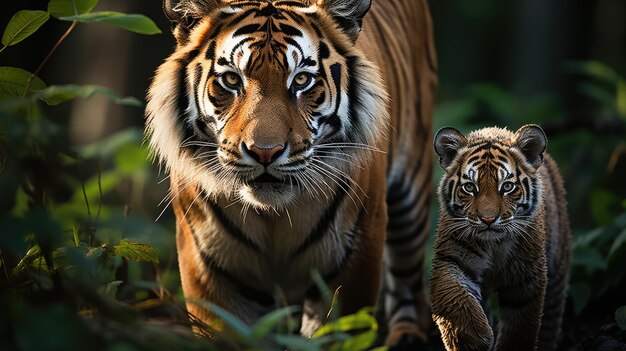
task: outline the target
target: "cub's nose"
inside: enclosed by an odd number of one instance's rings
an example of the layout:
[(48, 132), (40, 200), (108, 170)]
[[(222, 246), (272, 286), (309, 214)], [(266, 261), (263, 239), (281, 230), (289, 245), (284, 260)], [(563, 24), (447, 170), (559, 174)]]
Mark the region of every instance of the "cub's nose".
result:
[(480, 217), (480, 219), (481, 221), (489, 226), (497, 220), (497, 217)]
[(242, 143), (242, 150), (258, 162), (265, 166), (269, 165), (277, 159), (283, 153), (285, 149), (285, 145), (262, 146), (254, 144), (248, 147), (245, 143)]

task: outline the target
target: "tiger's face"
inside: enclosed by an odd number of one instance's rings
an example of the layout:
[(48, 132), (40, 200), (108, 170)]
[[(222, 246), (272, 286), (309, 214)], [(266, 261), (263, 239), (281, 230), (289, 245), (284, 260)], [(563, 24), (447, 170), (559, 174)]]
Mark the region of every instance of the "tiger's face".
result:
[[(363, 157), (364, 150), (373, 148), (386, 122), (384, 109), (385, 97), (376, 71), (354, 47), (353, 37), (336, 24), (325, 8), (293, 1), (260, 2), (244, 1), (225, 4), (214, 2), (214, 6), (200, 10), (192, 28), (178, 25), (175, 30), (179, 43), (177, 50), (159, 69), (149, 95), (148, 119), (152, 145), (161, 159), (172, 171), (199, 183), (209, 195), (227, 195), (259, 208), (274, 208), (288, 205), (304, 193), (317, 197), (332, 190), (333, 186), (347, 187), (357, 158)], [(162, 112), (170, 108), (167, 116)]]
[(508, 130), (496, 128), (485, 128), (469, 134), (467, 139), (454, 128), (445, 128), (439, 131), (435, 138), (435, 149), (440, 158), (440, 163), (445, 172), (440, 184), (439, 192), (442, 211), (448, 216), (449, 225), (463, 235), (474, 235), (482, 239), (499, 238), (506, 233), (523, 233), (526, 224), (530, 223), (539, 208), (542, 187), (537, 172), (542, 163), (546, 142), (545, 134), (538, 126), (530, 125), (521, 128), (514, 134)]

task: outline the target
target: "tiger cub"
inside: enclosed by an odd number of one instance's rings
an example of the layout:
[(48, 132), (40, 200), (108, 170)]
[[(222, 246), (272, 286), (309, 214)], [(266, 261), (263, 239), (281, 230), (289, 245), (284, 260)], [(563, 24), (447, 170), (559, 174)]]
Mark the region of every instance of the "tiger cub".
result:
[[(552, 350), (556, 347), (565, 301), (570, 259), (570, 229), (566, 207), (565, 190), (555, 162), (546, 152), (547, 137), (539, 126), (527, 124), (514, 133), (508, 130), (494, 127), (477, 130), (465, 137), (455, 128), (443, 128), (435, 135), (434, 146), (444, 173), (438, 191), (441, 212), (437, 228), (430, 285), (433, 320), (437, 323), (447, 350)], [(499, 318), (496, 331), (492, 330), (489, 314), (490, 298), (497, 293)]]

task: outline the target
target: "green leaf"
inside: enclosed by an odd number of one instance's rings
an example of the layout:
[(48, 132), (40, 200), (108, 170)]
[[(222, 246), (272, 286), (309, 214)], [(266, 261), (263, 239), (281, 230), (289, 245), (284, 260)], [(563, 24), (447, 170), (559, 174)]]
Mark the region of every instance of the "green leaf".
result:
[(115, 163), (117, 168), (122, 174), (133, 175), (150, 166), (150, 154), (146, 147), (138, 143), (133, 145), (129, 143), (118, 148), (115, 154)]
[(156, 263), (158, 264), (159, 260), (156, 252), (153, 247), (147, 244), (143, 243), (125, 240), (121, 240), (119, 244), (114, 246), (114, 250), (113, 252), (115, 256), (125, 257), (125, 258), (138, 261), (146, 261)]
[(128, 14), (110, 11), (89, 13), (73, 16), (69, 16), (58, 18), (67, 21), (76, 21), (86, 23), (95, 23), (100, 22), (114, 25), (127, 30), (141, 34), (145, 34), (149, 35), (162, 33), (161, 31), (151, 19), (141, 14)]
[(100, 157), (105, 158), (111, 157), (118, 153), (118, 150), (128, 144), (132, 144), (136, 145), (141, 144), (143, 137), (143, 131), (138, 128), (127, 128), (113, 134), (99, 142), (96, 142), (88, 144), (83, 147), (79, 148), (80, 155), (86, 158)]
[(622, 79), (621, 79), (617, 81), (616, 90), (616, 101), (617, 111), (620, 116), (625, 119), (626, 119), (626, 81)]
[(229, 327), (232, 331), (246, 339), (249, 340), (252, 334), (251, 328), (238, 318), (228, 311), (212, 303), (202, 300), (190, 298), (186, 301), (194, 304), (204, 308), (208, 310), (215, 315)]
[[(19, 97), (23, 95), (26, 89), (28, 81), (33, 74), (20, 68), (10, 67), (0, 67), (0, 97)], [(32, 80), (28, 89), (28, 93), (38, 92), (42, 90), (46, 87), (44, 82), (36, 76), (33, 76)]]
[(313, 336), (314, 338), (336, 332), (349, 332), (349, 331), (365, 329), (376, 331), (378, 326), (376, 320), (371, 313), (371, 308), (364, 308), (355, 314), (344, 316), (333, 322), (327, 324), (317, 330)]
[(590, 247), (584, 247), (574, 250), (572, 260), (572, 266), (580, 266), (585, 268), (589, 270), (594, 270), (596, 269), (604, 271), (608, 268), (608, 263), (606, 258), (599, 252), (595, 249)]
[(611, 83), (615, 83), (619, 76), (615, 71), (608, 66), (598, 61), (573, 61), (567, 63), (565, 67), (569, 72), (581, 74), (585, 75), (601, 80)]
[(23, 271), (29, 264), (37, 258), (41, 256), (41, 250), (39, 246), (40, 245), (33, 245), (27, 252), (17, 265), (13, 270), (12, 273), (13, 275), (17, 275)]
[(280, 334), (274, 336), (274, 341), (283, 347), (288, 350), (311, 351), (317, 351), (326, 350), (326, 348), (322, 348), (320, 343), (317, 342), (317, 340), (308, 340), (298, 335), (286, 335)]
[(256, 341), (260, 340), (274, 329), (279, 323), (287, 318), (300, 309), (298, 306), (291, 306), (283, 308), (274, 311), (267, 314), (257, 321), (253, 327), (252, 334), (253, 334), (252, 338)]
[(367, 350), (375, 341), (378, 335), (377, 330), (372, 330), (352, 336), (338, 345), (330, 349), (336, 351), (360, 351)]
[(49, 13), (44, 11), (22, 10), (14, 15), (9, 22), (2, 36), (2, 44), (6, 46), (14, 45), (25, 39), (39, 29), (50, 17)]
[[(376, 341), (378, 326), (375, 318), (372, 314), (372, 308), (364, 308), (355, 314), (344, 316), (333, 322), (327, 324), (320, 328), (313, 336), (315, 338), (326, 335), (337, 333), (352, 333), (349, 337), (339, 342), (331, 347), (331, 351), (337, 351), (341, 350), (348, 351), (355, 351), (366, 350)], [(355, 331), (362, 331), (355, 335), (354, 334)]]
[(77, 227), (74, 225), (72, 229), (73, 238), (73, 242), (75, 246), (75, 247), (79, 247), (80, 245), (79, 233)]
[(59, 18), (59, 17), (74, 16), (79, 15), (90, 12), (97, 4), (99, 0), (50, 0), (48, 7), (48, 12), (53, 16)]
[(626, 330), (626, 306), (620, 306), (615, 312), (615, 319), (617, 323), (617, 324), (622, 330)]
[(610, 259), (614, 254), (616, 254), (620, 248), (626, 244), (626, 228), (624, 228), (614, 241), (609, 251), (609, 255)]
[(36, 98), (40, 99), (49, 105), (54, 106), (59, 104), (79, 97), (87, 99), (96, 94), (101, 94), (117, 104), (141, 107), (142, 103), (137, 99), (133, 97), (121, 97), (114, 91), (105, 87), (94, 85), (85, 85), (81, 86), (77, 85), (53, 85), (36, 94)]

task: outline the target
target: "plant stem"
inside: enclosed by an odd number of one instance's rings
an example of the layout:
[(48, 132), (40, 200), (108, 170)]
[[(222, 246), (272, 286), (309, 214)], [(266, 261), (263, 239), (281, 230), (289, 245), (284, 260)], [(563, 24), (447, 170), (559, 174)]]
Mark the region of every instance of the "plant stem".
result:
[(0, 264), (2, 264), (3, 269), (9, 285), (11, 284), (11, 277), (6, 266), (6, 263), (4, 259), (2, 250), (0, 247)]
[(31, 83), (35, 76), (39, 73), (55, 51), (60, 45), (69, 35), (77, 25), (77, 21), (73, 21), (71, 25), (56, 43), (52, 48), (44, 59), (41, 63), (29, 78), (26, 84), (25, 90), (22, 96), (26, 96), (29, 90)]
[(0, 49), (0, 53), (5, 50), (8, 46), (9, 45), (6, 45), (1, 48)]

